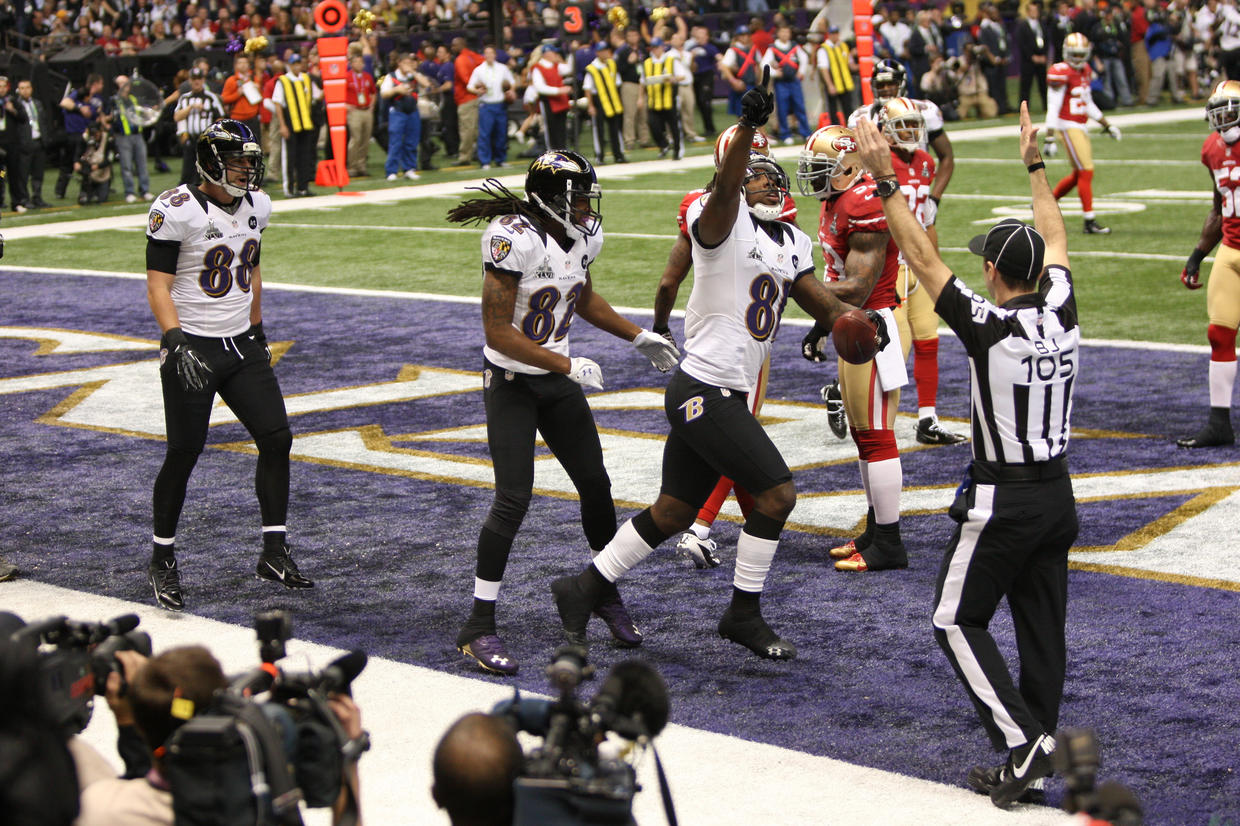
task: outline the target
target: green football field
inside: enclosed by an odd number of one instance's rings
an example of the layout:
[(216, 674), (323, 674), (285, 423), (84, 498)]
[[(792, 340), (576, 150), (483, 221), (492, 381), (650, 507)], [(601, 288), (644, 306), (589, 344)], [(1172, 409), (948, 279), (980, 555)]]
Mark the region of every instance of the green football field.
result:
[[(1101, 222), (1114, 230), (1110, 236), (1085, 236), (1075, 192), (1063, 199), (1083, 327), (1086, 337), (1204, 344), (1205, 292), (1184, 290), (1177, 276), (1194, 244), (1210, 205), (1209, 178), (1197, 159), (1208, 127), (1195, 122), (1129, 126), (1121, 143), (1095, 133), (1095, 208)], [(475, 296), (480, 288), (478, 231), (450, 226), (443, 216), (461, 195), (427, 196), (410, 187), (410, 199), (384, 204), (357, 204), (344, 197), (329, 207), (276, 213), (265, 236), (262, 270), (267, 281)], [(667, 171), (603, 180), (606, 245), (592, 272), (596, 286), (614, 305), (649, 307), (675, 233), (675, 214), (683, 192), (706, 183), (710, 169), (667, 163)], [(956, 142), (957, 167), (940, 211), (938, 226), (945, 261), (974, 286), (980, 286), (979, 262), (964, 249), (968, 239), (1005, 214), (1028, 218), (1028, 176), (1017, 159), (1016, 122), (1010, 118), (1012, 138)], [(144, 245), (140, 229), (106, 230), (55, 236), (55, 221), (141, 214), (146, 206), (117, 204), (79, 209), (75, 207), (6, 218), (4, 229), (42, 224), (46, 234), (9, 241), (3, 264), (144, 272)], [(797, 195), (802, 229), (816, 231), (817, 202)], [(478, 170), (432, 172), (422, 177), (426, 183), (477, 179)], [(377, 174), (352, 188), (390, 188), (378, 173), (383, 153), (373, 149), (371, 168)], [(1052, 185), (1069, 169), (1062, 155), (1047, 163)], [(172, 175), (155, 177), (152, 188), (171, 187)], [(784, 165), (791, 175), (796, 164), (781, 150)], [(519, 183), (522, 165), (504, 171)], [(707, 154), (710, 144), (695, 145), (690, 154)], [(652, 160), (652, 150), (635, 153), (635, 160)]]

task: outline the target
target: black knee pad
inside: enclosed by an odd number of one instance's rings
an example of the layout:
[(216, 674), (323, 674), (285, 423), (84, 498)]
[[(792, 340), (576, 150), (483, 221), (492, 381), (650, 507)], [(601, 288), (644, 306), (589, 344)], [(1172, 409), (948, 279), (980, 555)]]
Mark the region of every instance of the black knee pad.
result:
[(502, 536), (510, 539), (516, 535), (527, 511), (532, 495), (530, 490), (516, 490), (497, 488), (491, 508), (483, 526)]
[(290, 429), (285, 427), (256, 439), (255, 442), (260, 455), (287, 456), (291, 452), (292, 438)]

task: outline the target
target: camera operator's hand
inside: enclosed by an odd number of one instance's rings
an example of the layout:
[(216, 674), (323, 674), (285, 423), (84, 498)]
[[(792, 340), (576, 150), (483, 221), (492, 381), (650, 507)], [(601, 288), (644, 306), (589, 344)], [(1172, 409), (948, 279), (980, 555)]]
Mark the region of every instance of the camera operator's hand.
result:
[(339, 720), (345, 733), (350, 740), (355, 740), (361, 737), (364, 732), (361, 720), (361, 713), (359, 708), (350, 696), (342, 694), (332, 694), (327, 701), (328, 705)]
[(128, 699), (128, 686), (136, 674), (145, 664), (148, 658), (137, 652), (122, 650), (115, 653), (116, 658), (123, 668), (123, 672), (112, 672), (108, 675), (105, 690), (105, 700), (115, 716), (118, 727), (134, 724), (133, 712)]

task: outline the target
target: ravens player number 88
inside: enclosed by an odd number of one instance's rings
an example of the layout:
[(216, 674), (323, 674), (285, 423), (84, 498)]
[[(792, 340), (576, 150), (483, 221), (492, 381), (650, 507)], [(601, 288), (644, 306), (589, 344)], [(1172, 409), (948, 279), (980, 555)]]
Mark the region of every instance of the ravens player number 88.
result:
[[(472, 609), (456, 640), (458, 650), (488, 672), (506, 675), (517, 673), (519, 663), (499, 638), (495, 620), (496, 603), (513, 541), (528, 508), (533, 489), (535, 439), (539, 433), (573, 482), (580, 499), (581, 522), (588, 544), (597, 554), (616, 533), (616, 515), (598, 433), (582, 388), (603, 389), (602, 370), (592, 359), (570, 356), (569, 333), (574, 316), (633, 344), (660, 371), (674, 368), (679, 354), (675, 344), (620, 317), (593, 287), (590, 269), (602, 249), (601, 194), (593, 167), (581, 154), (566, 150), (551, 150), (534, 159), (527, 173), (524, 199), (518, 198), (492, 178), (480, 189), (486, 197), (468, 200), (448, 212), (450, 222), (488, 224), (481, 240), (483, 280), (483, 381), (488, 443), (495, 477), (494, 501), (479, 533)], [(595, 610), (621, 646), (639, 646), (643, 640), (613, 585)]]
[(203, 180), (196, 188), (184, 184), (159, 195), (149, 210), (146, 253), (148, 301), (161, 330), (160, 369), (167, 438), (166, 455), (153, 489), (153, 552), (147, 575), (158, 603), (169, 610), (182, 610), (184, 602), (174, 543), (189, 477), (204, 446), (215, 397), (218, 393), (255, 440), (258, 456), (255, 485), (261, 511), (263, 546), (256, 575), (295, 589), (311, 588), (313, 583), (299, 572), (285, 541), (291, 435), (281, 391), (272, 367), (262, 323), (260, 257), (261, 237), (271, 214), (271, 199), (260, 190), (264, 174), (263, 154), (249, 128), (236, 120), (222, 119), (208, 126), (197, 139), (196, 166)]

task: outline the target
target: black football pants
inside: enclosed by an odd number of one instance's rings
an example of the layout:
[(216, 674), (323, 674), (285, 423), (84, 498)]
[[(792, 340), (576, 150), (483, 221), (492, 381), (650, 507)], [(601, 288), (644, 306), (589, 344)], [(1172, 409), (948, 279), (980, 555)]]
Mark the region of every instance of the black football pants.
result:
[[(967, 691), (996, 750), (1009, 750), (1057, 728), (1066, 668), (1065, 632), (1068, 552), (1077, 535), (1078, 523), (1070, 478), (1066, 475), (1057, 479), (1037, 482), (978, 484), (970, 480), (951, 508), (950, 515), (960, 523), (946, 552), (938, 575), (933, 620), (935, 637)], [(1006, 595), (1012, 614), (1020, 666), (1020, 681), (1017, 689), (988, 626), (999, 603)]]
[(198, 392), (184, 391), (177, 375), (175, 360), (167, 354), (167, 341), (161, 341), (161, 376), (167, 437), (167, 450), (164, 463), (155, 482), (153, 501), (155, 536), (174, 537), (184, 501), (189, 477), (206, 441), (209, 421), (217, 392), (253, 437), (259, 450), (255, 481), (263, 526), (285, 525), (289, 493), (289, 458), (291, 434), (281, 390), (264, 348), (244, 334), (227, 338), (210, 338), (187, 334), (188, 341), (212, 369), (207, 388)]
[(512, 542), (523, 520), (531, 498), (534, 481), (535, 440), (539, 434), (569, 476), (578, 493), (583, 530), (590, 548), (600, 551), (616, 533), (616, 518), (609, 478), (603, 463), (602, 450), (594, 419), (581, 387), (561, 374), (531, 375), (508, 371), (484, 359), (484, 389), (488, 442), (495, 478), (495, 496), (480, 537), (477, 577), (493, 582), (501, 581)]

